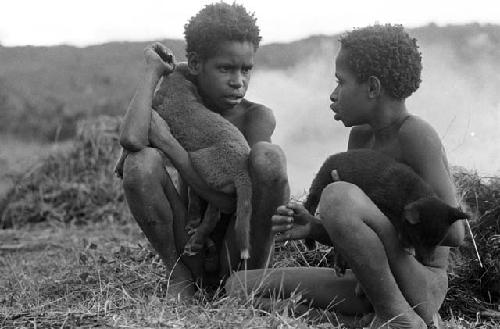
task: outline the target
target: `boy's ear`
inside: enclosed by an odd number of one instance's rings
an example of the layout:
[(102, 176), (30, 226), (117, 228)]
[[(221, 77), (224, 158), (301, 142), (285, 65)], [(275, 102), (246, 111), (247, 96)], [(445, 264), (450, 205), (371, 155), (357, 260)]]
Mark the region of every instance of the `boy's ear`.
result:
[(191, 52), (187, 54), (188, 64), (188, 70), (191, 75), (197, 75), (200, 73), (201, 69), (201, 59), (197, 52)]
[(421, 222), (419, 213), (418, 208), (414, 202), (412, 202), (404, 207), (403, 214), (403, 216), (404, 220), (405, 220), (411, 224), (417, 224)]
[(379, 78), (378, 78), (374, 76), (370, 76), (368, 79), (369, 94), (369, 98), (376, 98), (380, 96), (382, 87)]

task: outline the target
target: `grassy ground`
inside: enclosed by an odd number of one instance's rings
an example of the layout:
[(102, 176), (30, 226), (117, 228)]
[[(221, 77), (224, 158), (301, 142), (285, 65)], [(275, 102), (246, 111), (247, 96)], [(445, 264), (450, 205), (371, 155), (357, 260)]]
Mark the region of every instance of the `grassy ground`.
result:
[[(102, 222), (79, 226), (68, 224), (35, 224), (20, 230), (14, 229), (0, 230), (0, 328), (45, 328), (96, 327), (165, 328), (346, 328), (336, 322), (334, 313), (328, 313), (328, 317), (318, 322), (316, 309), (301, 316), (292, 313), (297, 300), (277, 301), (270, 312), (259, 311), (251, 301), (237, 301), (216, 293), (212, 296), (202, 292), (190, 301), (179, 301), (167, 295), (168, 287), (167, 272), (135, 224), (131, 223), (119, 223), (109, 219)], [(492, 322), (472, 322), (455, 316), (445, 324), (450, 328), (499, 328)], [(276, 257), (281, 258), (286, 250), (282, 250)]]
[(293, 301), (277, 304), (274, 311), (267, 313), (254, 308), (250, 303), (232, 300), (217, 293), (210, 295), (201, 293), (193, 299), (185, 302), (168, 297), (168, 273), (159, 260), (149, 248), (147, 242), (135, 224), (126, 224), (107, 221), (83, 226), (38, 224), (22, 230), (13, 229), (0, 231), (0, 328), (27, 327), (42, 328), (47, 327), (104, 326), (114, 327), (219, 328), (307, 328), (311, 327), (342, 328), (329, 323), (307, 322), (305, 316), (295, 317), (290, 312)]

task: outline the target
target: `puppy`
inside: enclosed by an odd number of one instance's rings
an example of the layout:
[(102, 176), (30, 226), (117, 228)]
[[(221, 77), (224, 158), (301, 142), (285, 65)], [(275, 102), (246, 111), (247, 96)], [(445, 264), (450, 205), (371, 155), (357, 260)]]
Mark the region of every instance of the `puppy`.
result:
[[(357, 185), (367, 195), (388, 218), (396, 229), (403, 246), (407, 248), (411, 247), (422, 252), (427, 253), (440, 244), (446, 235), (449, 228), (456, 220), (468, 218), (469, 216), (458, 208), (451, 207), (439, 199), (428, 184), (409, 167), (379, 152), (366, 149), (358, 149), (332, 155), (324, 162), (312, 183), (304, 206), (311, 214), (315, 213), (322, 191), (326, 186), (334, 181), (331, 174), (335, 169), (339, 179)], [(307, 240), (305, 244), (309, 247), (314, 247), (314, 241)]]
[[(186, 63), (179, 63), (171, 74), (163, 78), (153, 100), (153, 107), (169, 126), (172, 134), (186, 150), (189, 154), (192, 165), (197, 172), (212, 189), (228, 193), (236, 192), (237, 198), (235, 229), (241, 253), (241, 259), (249, 259), (249, 234), (252, 209), (251, 203), (252, 193), (252, 187), (248, 169), (248, 159), (250, 148), (242, 133), (232, 124), (220, 115), (207, 109), (203, 104), (195, 86), (189, 79), (188, 69)], [(184, 249), (187, 254), (195, 254), (200, 251), (209, 235), (215, 227), (220, 216), (219, 210), (209, 203), (202, 222), (199, 214), (200, 208), (199, 199), (191, 189), (189, 195), (188, 223), (187, 228), (194, 232), (187, 243)]]

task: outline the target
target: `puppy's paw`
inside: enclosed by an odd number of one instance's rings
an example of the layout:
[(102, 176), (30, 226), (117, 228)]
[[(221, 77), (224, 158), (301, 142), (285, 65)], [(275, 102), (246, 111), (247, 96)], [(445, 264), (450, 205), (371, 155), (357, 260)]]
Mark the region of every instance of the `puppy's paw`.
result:
[(184, 248), (184, 254), (191, 256), (197, 255), (203, 248), (204, 243), (204, 239), (201, 239), (201, 242), (199, 238), (196, 234), (193, 234), (189, 240), (186, 244)]

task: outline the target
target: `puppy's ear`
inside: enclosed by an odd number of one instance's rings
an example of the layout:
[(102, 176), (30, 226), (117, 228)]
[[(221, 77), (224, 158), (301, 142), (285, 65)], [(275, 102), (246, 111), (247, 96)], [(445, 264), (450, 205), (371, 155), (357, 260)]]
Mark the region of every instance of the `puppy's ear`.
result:
[(451, 208), (450, 212), (449, 213), (448, 220), (449, 224), (453, 224), (456, 221), (462, 219), (469, 219), (470, 217), (470, 215), (464, 212), (458, 207), (456, 208)]
[(405, 220), (411, 224), (417, 224), (421, 222), (420, 215), (417, 204), (413, 202), (404, 207), (403, 214), (403, 216), (404, 220)]
[(201, 70), (201, 64), (202, 60), (198, 53), (194, 52), (191, 52), (187, 54), (188, 64), (188, 70), (190, 74), (195, 76), (198, 75)]

